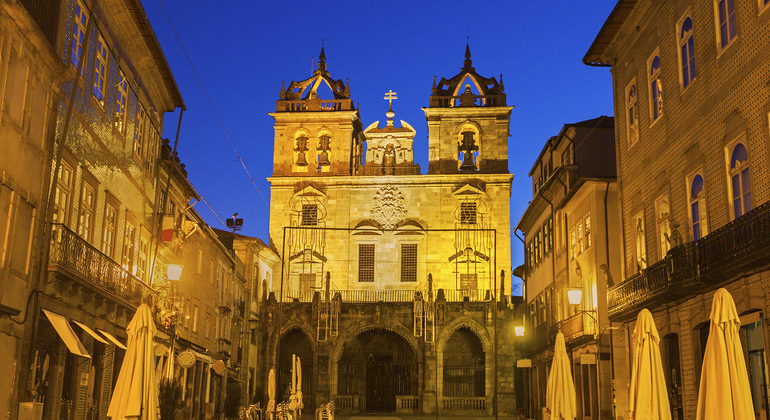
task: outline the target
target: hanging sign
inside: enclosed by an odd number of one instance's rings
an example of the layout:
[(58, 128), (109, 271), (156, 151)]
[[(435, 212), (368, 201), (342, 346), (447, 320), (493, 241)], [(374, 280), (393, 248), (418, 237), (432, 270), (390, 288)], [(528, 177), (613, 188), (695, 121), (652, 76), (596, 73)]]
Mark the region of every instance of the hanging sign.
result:
[(193, 365), (195, 361), (195, 357), (192, 352), (188, 351), (181, 352), (177, 357), (177, 362), (180, 366), (184, 368), (188, 368), (192, 366)]

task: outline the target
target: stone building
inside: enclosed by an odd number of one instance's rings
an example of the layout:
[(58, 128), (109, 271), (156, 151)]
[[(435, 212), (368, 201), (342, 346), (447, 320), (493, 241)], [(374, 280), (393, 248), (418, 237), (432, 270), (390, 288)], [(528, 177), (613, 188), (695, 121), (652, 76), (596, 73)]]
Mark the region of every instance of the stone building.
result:
[(35, 310), (29, 304), (39, 279), (41, 267), (41, 250), (44, 245), (41, 220), (46, 211), (49, 190), (46, 182), (50, 177), (50, 156), (54, 148), (57, 102), (61, 92), (61, 85), (68, 77), (66, 67), (52, 41), (58, 34), (42, 30), (36, 20), (35, 9), (29, 9), (31, 2), (0, 2), (0, 116), (0, 350), (0, 399), (0, 417), (13, 418), (17, 417), (19, 397), (26, 398), (27, 386), (18, 386), (25, 374), (26, 367), (19, 362), (28, 349), (25, 345), (25, 326), (31, 324), (35, 318)]
[[(637, 314), (643, 307), (652, 311), (658, 330), (673, 419), (694, 418), (713, 295), (722, 286), (732, 294), (741, 320), (740, 332), (756, 419), (768, 419), (767, 380), (768, 306), (770, 199), (768, 160), (770, 109), (770, 3), (766, 0), (620, 1), (609, 17), (582, 61), (589, 65), (611, 67), (616, 118), (615, 130), (622, 225), (620, 275), (608, 290), (607, 305), (610, 321), (632, 332)], [(626, 402), (619, 400), (617, 418), (628, 418)], [(616, 382), (617, 396), (629, 392), (624, 382)], [(628, 368), (616, 363), (615, 371)]]
[(384, 125), (377, 122), (364, 126), (353, 103), (348, 83), (331, 78), (322, 49), (317, 69), (312, 78), (282, 86), (275, 113), (274, 171), (271, 179), (270, 245), (282, 259), (282, 267), (273, 280), (273, 289), (260, 313), (266, 368), (277, 368), (279, 402), (289, 384), (292, 353), (300, 357), (302, 369), (302, 390), (307, 408), (333, 400), (342, 412), (463, 413), (492, 413), (497, 403), (500, 412), (514, 412), (512, 328), (505, 328), (512, 312), (506, 305), (510, 287), (505, 273), (510, 272), (510, 223), (509, 202), (512, 178), (507, 168), (510, 113), (501, 79), (481, 77), (473, 68), (469, 49), (459, 75), (433, 83), (428, 107), (423, 108), (428, 122), (429, 168), (423, 175), (413, 156), (414, 129), (406, 122), (394, 122), (393, 91), (385, 95), (391, 103)]
[[(594, 119), (565, 125), (558, 135), (547, 140), (529, 174), (532, 180), (532, 199), (516, 227), (525, 235), (525, 263), (523, 277), (526, 287), (527, 321), (526, 356), (530, 361), (528, 414), (534, 418), (546, 405), (546, 384), (553, 356), (554, 340), (559, 329), (563, 332), (572, 364), (577, 398), (578, 419), (612, 418), (612, 381), (609, 344), (612, 330), (608, 330), (607, 310), (605, 296), (613, 278), (620, 275), (620, 252), (611, 239), (619, 237), (618, 187), (616, 182), (615, 145), (613, 117), (602, 116)], [(567, 292), (581, 291), (580, 304), (571, 304)]]
[(259, 334), (261, 305), (267, 300), (267, 293), (272, 289), (274, 273), (280, 273), (280, 260), (277, 254), (259, 239), (235, 233), (235, 229), (228, 231), (213, 229), (220, 241), (235, 257), (243, 265), (243, 275), (244, 299), (245, 303), (242, 324), (242, 331), (243, 337), (241, 341), (242, 352), (239, 375), (242, 386), (243, 405), (256, 403), (261, 400), (266, 390), (262, 379), (267, 375), (264, 360), (265, 355)]

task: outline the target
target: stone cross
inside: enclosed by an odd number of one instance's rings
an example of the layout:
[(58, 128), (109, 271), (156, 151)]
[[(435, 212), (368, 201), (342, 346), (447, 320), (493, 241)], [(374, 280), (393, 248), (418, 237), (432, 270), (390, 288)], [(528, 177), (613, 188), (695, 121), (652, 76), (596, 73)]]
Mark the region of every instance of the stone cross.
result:
[(393, 90), (388, 90), (390, 91), (386, 93), (384, 99), (389, 101), (389, 109), (392, 110), (392, 101), (399, 98), (397, 98), (395, 95), (398, 93), (391, 91)]

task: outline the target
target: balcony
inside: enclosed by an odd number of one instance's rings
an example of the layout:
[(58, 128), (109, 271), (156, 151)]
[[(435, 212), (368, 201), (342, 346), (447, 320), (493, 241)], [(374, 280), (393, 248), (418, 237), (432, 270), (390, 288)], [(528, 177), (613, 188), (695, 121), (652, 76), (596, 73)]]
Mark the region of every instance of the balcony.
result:
[(53, 224), (51, 240), (48, 271), (62, 272), (70, 277), (82, 280), (84, 283), (107, 296), (113, 296), (125, 301), (135, 308), (141, 304), (143, 295), (156, 293), (152, 288), (133, 275), (119, 264), (89, 244), (65, 226), (61, 224)]
[(671, 249), (663, 260), (651, 265), (643, 272), (635, 275), (608, 289), (608, 312), (611, 320), (620, 320), (632, 316), (643, 307), (651, 309), (661, 304), (719, 287), (741, 275), (750, 272), (767, 263), (770, 253), (770, 211), (770, 201), (747, 213), (740, 218), (714, 231), (698, 241), (682, 245)]
[[(396, 289), (392, 290), (332, 290), (332, 297), (339, 292), (343, 303), (410, 303), (414, 300), (415, 294), (418, 290), (411, 289), (401, 290)], [(437, 301), (439, 296), (443, 295), (446, 302), (479, 302), (490, 301), (493, 290), (487, 289), (449, 290), (439, 289), (443, 292), (436, 291)], [(307, 303), (312, 302), (315, 290), (285, 290), (283, 294), (283, 302), (296, 302)], [(275, 294), (276, 299), (281, 300), (280, 291), (276, 291)], [(426, 297), (423, 291), (423, 298)]]
[(325, 100), (314, 98), (313, 99), (292, 101), (290, 100), (283, 100), (277, 101), (277, 112), (291, 112), (314, 111), (348, 111), (353, 110), (352, 99)]

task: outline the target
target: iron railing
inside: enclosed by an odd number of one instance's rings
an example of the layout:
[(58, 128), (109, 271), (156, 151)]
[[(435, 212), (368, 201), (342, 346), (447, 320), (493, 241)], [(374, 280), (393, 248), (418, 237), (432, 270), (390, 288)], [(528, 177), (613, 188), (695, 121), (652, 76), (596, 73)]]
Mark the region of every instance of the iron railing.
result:
[(287, 100), (277, 101), (277, 112), (317, 111), (334, 111), (353, 110), (352, 99), (331, 100), (309, 99), (307, 100), (301, 100), (293, 101)]
[(642, 272), (630, 277), (608, 291), (608, 307), (610, 313), (621, 310), (622, 308), (639, 304), (639, 303), (657, 295), (668, 287), (668, 281), (665, 261), (660, 261), (652, 265)]
[[(340, 293), (343, 303), (400, 303), (413, 302), (416, 290), (408, 289), (406, 290), (332, 290), (332, 296)], [(492, 300), (492, 289), (473, 289), (471, 290), (443, 290), (443, 296), (447, 302), (480, 302)], [(285, 290), (283, 294), (283, 302), (294, 302), (307, 303), (312, 302), (316, 290)], [(280, 292), (276, 292), (276, 299), (281, 300)]]
[(746, 256), (765, 248), (770, 244), (770, 202), (767, 202), (728, 224), (710, 233), (698, 241), (698, 261), (702, 275), (707, 275), (711, 271), (719, 269), (739, 258)]
[(64, 267), (91, 283), (98, 288), (126, 300), (138, 307), (141, 303), (143, 295), (156, 293), (153, 289), (109, 257), (88, 243), (64, 225), (60, 224), (53, 224), (52, 229), (49, 263)]
[(477, 106), (488, 107), (506, 106), (506, 96), (504, 93), (499, 95), (474, 95), (474, 103), (467, 105), (462, 103), (462, 99), (466, 98), (462, 95), (452, 96), (447, 96), (431, 95), (430, 100), (430, 108), (441, 107), (447, 108), (448, 107)]
[(743, 265), (750, 264), (750, 257), (770, 246), (770, 206), (769, 201), (733, 221), (719, 228), (697, 241), (678, 246), (670, 250), (664, 259), (650, 266), (643, 272), (630, 277), (621, 283), (608, 289), (608, 313), (614, 314), (633, 308), (653, 298), (659, 297), (688, 281), (706, 283), (723, 280), (725, 276), (719, 275), (719, 271), (733, 264)]

